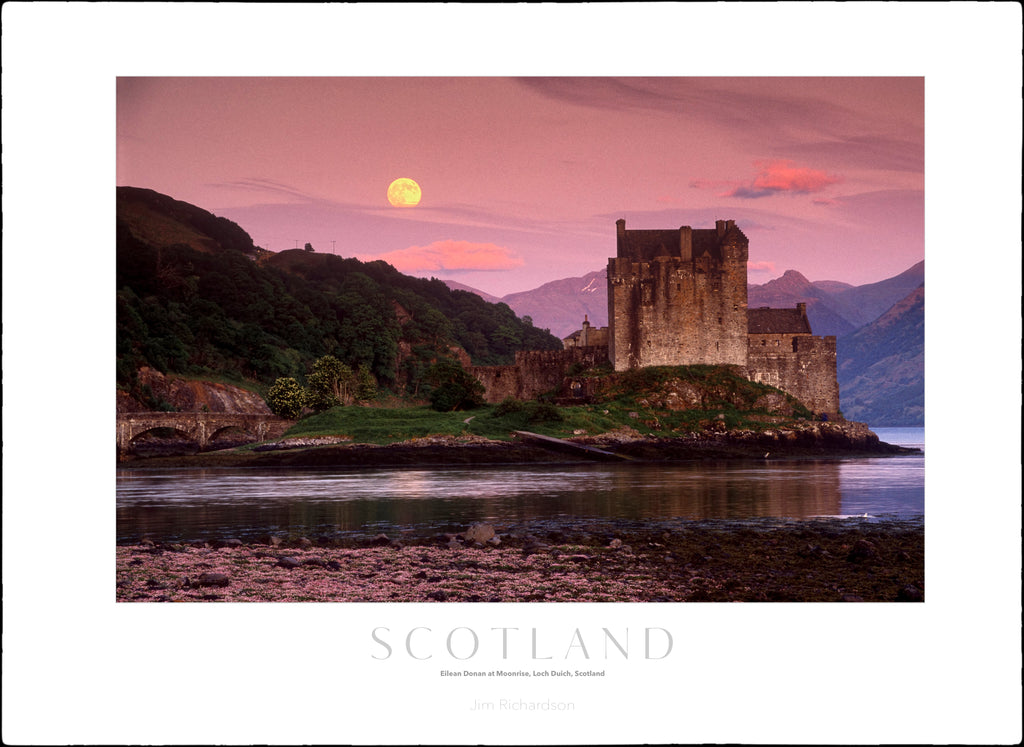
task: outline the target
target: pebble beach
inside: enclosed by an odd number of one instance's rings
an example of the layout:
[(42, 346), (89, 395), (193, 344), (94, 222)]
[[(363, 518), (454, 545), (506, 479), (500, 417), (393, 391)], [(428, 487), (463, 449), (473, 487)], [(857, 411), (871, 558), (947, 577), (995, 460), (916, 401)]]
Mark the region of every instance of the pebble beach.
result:
[(475, 524), (463, 532), (416, 538), (313, 539), (269, 537), (263, 543), (227, 540), (123, 545), (116, 547), (116, 598), (118, 602), (473, 602), (496, 603), (531, 602), (919, 602), (924, 600), (924, 519), (875, 521), (851, 517), (806, 521), (704, 521), (651, 524), (621, 528), (604, 527), (528, 528)]

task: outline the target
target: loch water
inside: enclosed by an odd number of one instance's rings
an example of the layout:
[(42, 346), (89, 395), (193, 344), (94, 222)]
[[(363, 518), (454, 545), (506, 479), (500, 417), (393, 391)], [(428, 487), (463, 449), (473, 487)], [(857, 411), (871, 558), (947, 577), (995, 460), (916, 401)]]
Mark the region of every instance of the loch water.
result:
[(474, 522), (490, 522), (503, 531), (576, 527), (581, 529), (701, 520), (812, 520), (823, 517), (855, 517), (880, 521), (924, 518), (924, 428), (874, 429), (883, 441), (921, 448), (922, 454), (864, 458), (701, 461), (670, 464), (639, 463), (490, 466), (471, 468), (400, 468), (267, 470), (263, 469), (119, 469), (117, 476), (117, 543), (227, 539), (257, 540), (267, 535), (348, 538), (361, 539), (382, 533), (397, 538), (463, 531)]

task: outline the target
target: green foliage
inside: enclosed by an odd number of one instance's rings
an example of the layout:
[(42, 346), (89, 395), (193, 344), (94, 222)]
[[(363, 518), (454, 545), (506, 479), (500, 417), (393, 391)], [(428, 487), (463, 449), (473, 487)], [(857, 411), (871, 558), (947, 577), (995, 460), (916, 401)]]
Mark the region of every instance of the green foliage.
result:
[(432, 389), (429, 395), (432, 409), (443, 412), (473, 409), (484, 404), (483, 396), (485, 392), (484, 386), (454, 359), (442, 358), (427, 371), (425, 377)]
[(356, 395), (358, 399), (363, 401), (372, 399), (376, 397), (378, 393), (378, 387), (377, 382), (370, 370), (365, 364), (361, 364), (358, 369), (355, 376)]
[(307, 377), (306, 403), (313, 411), (322, 411), (334, 406), (351, 404), (355, 395), (356, 377), (351, 368), (333, 356), (325, 356), (318, 359)]
[(507, 398), (495, 407), (490, 414), (490, 417), (505, 420), (506, 425), (512, 429), (520, 429), (528, 425), (534, 425), (540, 423), (555, 423), (563, 421), (563, 410), (551, 403), (540, 401), (522, 401), (512, 398)]
[[(116, 277), (117, 298), (116, 333), (118, 383), (129, 388), (138, 367), (147, 365), (165, 373), (218, 376), (268, 385), (279, 378), (300, 377), (320, 358), (332, 355), (359, 375), (357, 398), (375, 397), (378, 387), (394, 388), (399, 380), (415, 393), (429, 365), (456, 344), (466, 350), (476, 365), (510, 364), (518, 350), (561, 348), (558, 338), (517, 317), (506, 304), (489, 304), (473, 293), (450, 290), (443, 282), (405, 276), (384, 262), (366, 262), (298, 249), (271, 254), (258, 249), (239, 227), (202, 210), (151, 191), (119, 187)], [(164, 225), (183, 227), (175, 236), (193, 235), (200, 241), (159, 246), (145, 238)], [(148, 233), (132, 229), (148, 216), (153, 222)], [(142, 214), (136, 208), (141, 201), (147, 208)]]
[(274, 414), (290, 419), (298, 418), (304, 407), (306, 400), (306, 393), (302, 386), (292, 377), (284, 377), (277, 380), (270, 388), (266, 397), (266, 402)]

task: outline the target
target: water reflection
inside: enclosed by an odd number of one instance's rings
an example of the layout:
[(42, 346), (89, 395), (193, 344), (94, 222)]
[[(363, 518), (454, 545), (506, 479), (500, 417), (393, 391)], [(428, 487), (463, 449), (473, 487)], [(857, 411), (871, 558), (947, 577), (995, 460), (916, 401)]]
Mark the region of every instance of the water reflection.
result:
[(136, 541), (146, 536), (161, 540), (208, 539), (231, 536), (249, 540), (268, 533), (372, 535), (382, 531), (425, 533), (460, 530), (476, 520), (506, 526), (551, 519), (740, 519), (764, 517), (808, 518), (813, 516), (872, 513), (923, 514), (923, 457), (836, 461), (721, 462), (666, 465), (596, 465), (462, 469), (402, 469), (330, 472), (326, 471), (203, 470), (121, 471), (118, 476), (117, 541)]

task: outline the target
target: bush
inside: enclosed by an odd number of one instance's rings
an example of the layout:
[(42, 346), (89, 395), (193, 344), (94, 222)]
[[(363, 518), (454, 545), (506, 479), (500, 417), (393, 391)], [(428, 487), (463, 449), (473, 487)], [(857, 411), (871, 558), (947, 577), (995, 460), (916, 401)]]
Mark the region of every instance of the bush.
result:
[(293, 377), (278, 378), (268, 391), (266, 401), (272, 412), (276, 415), (290, 419), (296, 419), (300, 416), (306, 401), (306, 393)]
[(450, 359), (441, 359), (428, 370), (426, 378), (433, 388), (429, 396), (432, 409), (441, 412), (472, 409), (483, 405), (485, 388), (477, 379), (464, 369), (458, 361)]

